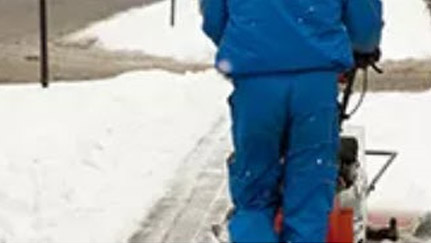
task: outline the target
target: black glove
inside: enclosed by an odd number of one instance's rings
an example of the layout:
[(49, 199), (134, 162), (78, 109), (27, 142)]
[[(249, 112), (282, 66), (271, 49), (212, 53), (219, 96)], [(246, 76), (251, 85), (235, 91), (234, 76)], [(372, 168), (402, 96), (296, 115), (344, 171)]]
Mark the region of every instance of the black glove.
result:
[(367, 53), (362, 53), (354, 51), (353, 56), (354, 56), (355, 66), (358, 68), (365, 69), (370, 66), (372, 66), (380, 60), (381, 56), (381, 52), (380, 48), (376, 48), (373, 52)]

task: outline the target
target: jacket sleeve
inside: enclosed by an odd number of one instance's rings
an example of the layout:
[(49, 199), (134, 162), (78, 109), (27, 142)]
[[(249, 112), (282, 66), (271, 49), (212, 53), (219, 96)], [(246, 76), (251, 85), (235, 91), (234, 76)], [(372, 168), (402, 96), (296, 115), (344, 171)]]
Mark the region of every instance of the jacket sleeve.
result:
[(228, 17), (228, 13), (226, 0), (201, 0), (201, 10), (203, 17), (203, 27), (202, 25), (203, 30), (210, 39), (218, 46), (220, 42), (224, 32), (227, 23)]
[(382, 11), (382, 4), (381, 0), (344, 0), (344, 7), (343, 20), (353, 46), (353, 50), (362, 53), (368, 53), (374, 51), (380, 44), (383, 26)]

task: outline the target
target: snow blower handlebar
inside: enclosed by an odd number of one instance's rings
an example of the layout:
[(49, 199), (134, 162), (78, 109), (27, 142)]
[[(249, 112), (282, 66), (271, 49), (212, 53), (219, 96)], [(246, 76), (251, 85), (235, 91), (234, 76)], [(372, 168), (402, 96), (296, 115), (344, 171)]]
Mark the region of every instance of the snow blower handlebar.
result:
[(341, 74), (339, 78), (339, 82), (342, 84), (345, 84), (345, 87), (343, 91), (341, 103), (339, 105), (339, 118), (340, 128), (344, 121), (350, 118), (350, 116), (347, 112), (347, 109), (353, 90), (354, 83), (357, 72), (357, 68), (353, 68), (345, 73)]
[[(354, 53), (355, 67), (339, 76), (339, 81), (344, 87), (342, 94), (341, 101), (339, 104), (339, 124), (341, 129), (344, 121), (349, 119), (360, 107), (365, 97), (368, 87), (368, 69), (371, 68), (376, 72), (380, 74), (384, 71), (375, 64), (380, 60), (381, 52), (378, 48), (373, 52), (369, 53)], [(367, 150), (365, 155), (372, 156), (384, 156), (389, 158), (373, 179), (368, 187), (366, 194), (368, 196), (373, 191), (374, 191), (377, 184), (389, 167), (390, 167), (397, 156), (397, 152), (389, 151), (371, 150)], [(361, 95), (357, 104), (349, 113), (347, 110), (352, 94), (353, 94), (355, 81), (358, 70), (363, 70), (364, 77), (363, 78), (363, 85)]]
[[(373, 53), (354, 53), (355, 67), (341, 75), (339, 78), (339, 82), (344, 85), (344, 89), (342, 93), (342, 98), (340, 104), (339, 118), (340, 128), (342, 127), (342, 123), (350, 118), (360, 107), (365, 97), (368, 87), (368, 69), (371, 68), (376, 72), (380, 74), (384, 71), (375, 64), (380, 60), (381, 54), (380, 49), (376, 49)], [(388, 157), (388, 159), (373, 179), (367, 189), (366, 194), (367, 198), (371, 192), (375, 190), (377, 184), (388, 169), (391, 166), (398, 154), (398, 153), (393, 151), (371, 150), (367, 150), (365, 155), (372, 156), (383, 156)], [(348, 105), (354, 88), (355, 79), (359, 69), (363, 70), (364, 75), (362, 92), (358, 103), (351, 112), (347, 112)]]
[(381, 51), (378, 47), (372, 52), (366, 53), (354, 52), (353, 55), (355, 63), (356, 68), (365, 69), (369, 68), (367, 67), (372, 67), (376, 72), (380, 73), (384, 72), (381, 69), (376, 66), (376, 63), (380, 61), (381, 57)]
[[(365, 97), (368, 87), (368, 70), (370, 66), (375, 72), (380, 74), (384, 71), (375, 64), (380, 60), (381, 55), (381, 51), (377, 48), (374, 52), (370, 53), (360, 53), (354, 52), (355, 67), (340, 75), (339, 78), (339, 83), (344, 85), (345, 87), (343, 91), (341, 101), (339, 105), (339, 124), (342, 128), (342, 123), (347, 120), (358, 110), (362, 103)], [(347, 110), (354, 87), (355, 79), (359, 69), (363, 70), (364, 75), (363, 80), (363, 87), (360, 99), (357, 104), (351, 112), (347, 112)]]
[(394, 151), (390, 151), (372, 150), (367, 150), (365, 155), (372, 156), (383, 156), (388, 157), (388, 159), (385, 164), (384, 164), (376, 175), (373, 179), (368, 187), (366, 194), (367, 198), (369, 196), (371, 192), (375, 190), (377, 184), (389, 167), (391, 166), (398, 155), (398, 153)]

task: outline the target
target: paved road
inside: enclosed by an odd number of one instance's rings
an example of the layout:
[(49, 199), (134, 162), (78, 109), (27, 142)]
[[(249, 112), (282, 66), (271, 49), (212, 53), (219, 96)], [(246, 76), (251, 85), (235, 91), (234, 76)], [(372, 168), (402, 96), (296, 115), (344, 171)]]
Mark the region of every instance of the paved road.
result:
[[(171, 71), (183, 72), (192, 70), (197, 71), (208, 68), (208, 66), (199, 64), (187, 65), (167, 59), (138, 55), (124, 55), (120, 53), (112, 53), (92, 48), (87, 49), (58, 46), (54, 44), (56, 39), (64, 34), (83, 28), (92, 22), (104, 19), (116, 13), (138, 6), (146, 5), (162, 0), (47, 0), (49, 8), (49, 12), (51, 71), (51, 77), (56, 80), (77, 80), (102, 78), (137, 69), (165, 69)], [(0, 83), (35, 82), (39, 79), (39, 68), (37, 60), (38, 50), (38, 0), (0, 0)], [(400, 62), (390, 62), (384, 65), (385, 75), (371, 75), (369, 88), (376, 91), (383, 90), (390, 90), (415, 91), (429, 89), (431, 85), (431, 70), (430, 66), (431, 60), (408, 60)]]
[[(52, 80), (79, 80), (98, 79), (112, 76), (132, 70), (163, 69), (176, 72), (195, 71), (206, 69), (208, 65), (195, 64), (189, 65), (166, 58), (148, 56), (137, 53), (112, 53), (92, 47), (66, 46), (57, 43), (59, 37), (77, 30), (82, 29), (91, 23), (102, 20), (117, 13), (135, 7), (145, 6), (162, 0), (46, 0), (48, 4), (49, 19), (50, 75)], [(0, 84), (10, 83), (35, 82), (39, 81), (39, 66), (38, 59), (39, 51), (38, 0), (0, 0)]]
[[(103, 19), (113, 14), (133, 7), (156, 2), (160, 0), (47, 0), (49, 12), (49, 22), (51, 37), (55, 37), (84, 27), (91, 22)], [(0, 43), (15, 43), (23, 41), (37, 41), (38, 29), (38, 0), (0, 0)]]

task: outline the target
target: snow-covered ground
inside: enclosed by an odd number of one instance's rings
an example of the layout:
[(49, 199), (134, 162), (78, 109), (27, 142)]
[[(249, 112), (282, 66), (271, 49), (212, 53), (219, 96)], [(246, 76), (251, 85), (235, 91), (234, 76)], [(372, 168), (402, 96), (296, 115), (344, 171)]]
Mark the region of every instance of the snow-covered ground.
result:
[[(41, 90), (35, 85), (0, 86), (0, 242), (14, 243), (27, 242), (81, 242), (124, 242), (138, 226), (147, 209), (165, 193), (166, 186), (184, 157), (226, 109), (225, 100), (231, 86), (213, 71), (194, 74), (179, 75), (158, 71), (131, 73), (101, 81), (56, 84), (48, 90)], [(396, 207), (401, 209), (430, 210), (431, 196), (428, 161), (431, 156), (430, 130), (431, 115), (427, 113), (431, 104), (431, 91), (418, 94), (371, 94), (353, 122), (367, 127), (367, 148), (398, 149), (400, 157), (379, 186), (370, 201), (370, 207)], [(188, 62), (211, 62), (215, 49), (201, 32), (197, 1), (178, 0), (177, 28), (169, 28), (169, 5), (167, 1), (119, 14), (66, 37), (66, 39), (76, 41), (95, 40), (98, 45), (111, 50), (141, 51), (152, 55), (165, 56)], [(424, 57), (431, 54), (431, 34), (424, 6), (419, 0), (384, 0), (386, 8), (386, 26), (384, 44), (385, 58)]]
[(100, 22), (90, 26), (86, 29), (72, 34), (65, 37), (65, 42), (86, 42), (89, 40), (96, 40), (96, 44), (108, 50), (123, 51), (138, 51), (155, 56), (170, 57), (183, 62), (197, 62), (212, 63), (215, 51), (215, 48), (209, 39), (202, 33), (201, 28), (202, 19), (199, 12), (198, 0), (177, 0), (176, 9), (176, 23), (174, 29), (170, 25), (170, 0), (166, 0), (152, 5), (134, 9), (114, 16), (108, 20)]
[[(373, 149), (395, 150), (399, 152), (399, 156), (384, 176), (369, 200), (369, 206), (373, 209), (397, 209), (401, 211), (431, 211), (431, 113), (429, 108), (431, 104), (431, 91), (420, 93), (389, 93), (383, 94), (379, 93), (371, 94), (367, 97), (366, 101), (351, 123), (366, 127), (366, 148)], [(382, 164), (380, 159), (368, 158), (368, 170), (371, 177), (375, 174)]]
[(197, 141), (211, 129), (214, 122), (226, 111), (225, 101), (230, 85), (213, 71), (197, 74), (176, 75), (158, 71), (130, 73), (111, 79), (94, 82), (56, 84), (48, 90), (42, 90), (36, 85), (2, 86), (0, 92), (0, 242), (31, 243), (56, 242), (60, 243), (125, 242), (139, 226), (139, 222), (154, 202), (164, 194), (167, 183), (184, 157), (196, 146)]
[(425, 4), (424, 0), (382, 0), (384, 4), (384, 9), (385, 27), (383, 37), (382, 48), (383, 58), (396, 60), (408, 58), (427, 58), (431, 57), (431, 21), (430, 14)]
[[(119, 50), (138, 51), (157, 56), (172, 57), (179, 60), (212, 62), (215, 51), (214, 46), (208, 41), (200, 30), (201, 20), (198, 4), (198, 0), (177, 0), (177, 25), (172, 29), (169, 24), (170, 1), (165, 0), (148, 7), (137, 8), (127, 12), (114, 16), (109, 20), (94, 24), (86, 29), (67, 36), (65, 40), (71, 42), (77, 42), (89, 40), (96, 40), (97, 45), (110, 50)], [(383, 58), (395, 60), (410, 58), (424, 58), (431, 57), (431, 21), (429, 13), (423, 0), (382, 0), (384, 4), (384, 10), (385, 26), (382, 45)]]

